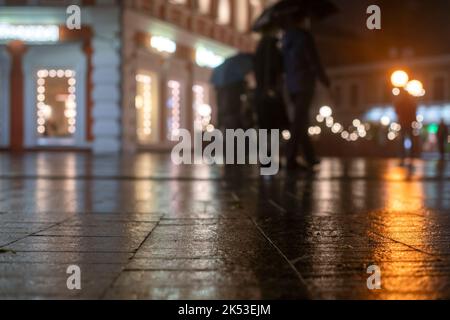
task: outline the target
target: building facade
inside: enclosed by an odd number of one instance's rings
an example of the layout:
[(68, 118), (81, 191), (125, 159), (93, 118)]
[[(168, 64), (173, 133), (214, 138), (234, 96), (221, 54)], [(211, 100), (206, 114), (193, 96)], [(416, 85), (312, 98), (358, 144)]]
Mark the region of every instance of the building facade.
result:
[[(409, 74), (410, 78), (420, 80), (423, 84), (425, 91), (425, 96), (416, 98), (418, 107), (417, 116), (417, 123), (414, 124), (417, 144), (422, 152), (434, 152), (438, 151), (437, 140), (437, 128), (441, 120), (450, 126), (450, 55), (439, 55), (426, 57), (410, 57), (406, 59), (394, 59), (367, 64), (358, 64), (330, 67), (328, 71), (332, 82), (332, 99), (323, 87), (319, 92), (315, 106), (315, 114), (319, 115), (319, 108), (324, 105), (329, 105), (333, 110), (332, 123), (327, 124), (314, 118), (314, 126), (321, 126), (321, 135), (314, 134), (320, 149), (326, 151), (328, 145), (333, 141), (339, 141), (342, 145), (341, 149), (345, 154), (362, 155), (394, 155), (398, 153), (399, 136), (395, 129), (398, 120), (394, 105), (394, 88), (391, 82), (391, 74), (397, 70), (404, 70)], [(352, 123), (365, 123), (372, 129), (368, 131), (363, 130), (363, 136), (355, 136), (355, 141), (350, 141), (348, 133), (358, 131)], [(347, 149), (354, 149), (354, 153)]]
[[(115, 152), (121, 148), (119, 141), (120, 131), (119, 123), (121, 98), (120, 89), (121, 44), (120, 37), (120, 10), (112, 1), (102, 1), (102, 5), (93, 5), (93, 1), (20, 1), (21, 5), (17, 5), (18, 1), (0, 1), (0, 80), (2, 84), (1, 103), (1, 137), (0, 142), (3, 147), (18, 151), (25, 149), (48, 148), (61, 148), (94, 149), (100, 152)], [(82, 29), (68, 30), (67, 25), (67, 8), (74, 4), (82, 7)]]
[[(178, 129), (204, 130), (213, 125), (216, 113), (214, 92), (209, 84), (212, 69), (228, 57), (239, 51), (252, 51), (255, 45), (254, 36), (249, 33), (250, 22), (262, 12), (265, 2), (257, 0), (135, 0), (126, 1), (106, 0), (39, 0), (17, 1), (0, 0), (0, 148), (18, 151), (32, 149), (65, 148), (90, 150), (101, 153), (167, 149), (172, 145)], [(70, 30), (66, 22), (70, 15), (67, 10), (72, 4), (81, 7), (81, 29)]]

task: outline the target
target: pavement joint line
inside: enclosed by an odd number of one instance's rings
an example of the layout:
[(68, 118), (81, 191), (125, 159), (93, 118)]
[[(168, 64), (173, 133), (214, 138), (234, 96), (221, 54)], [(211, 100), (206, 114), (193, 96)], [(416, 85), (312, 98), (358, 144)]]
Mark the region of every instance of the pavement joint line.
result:
[(273, 200), (271, 199), (267, 201), (274, 207), (281, 212), (285, 213), (288, 211)]
[(129, 258), (126, 264), (123, 265), (122, 269), (111, 281), (111, 282), (104, 290), (99, 296), (100, 300), (104, 300), (106, 296), (108, 293), (108, 291), (113, 289), (114, 285), (122, 274), (126, 271), (126, 268), (136, 256), (139, 251), (150, 237), (151, 235), (154, 231), (159, 225), (161, 220), (165, 215), (166, 214), (162, 214), (159, 218), (159, 221), (155, 223), (155, 224), (154, 228), (150, 231), (140, 244), (137, 249), (133, 251), (133, 253)]
[(133, 254), (135, 250), (129, 251), (102, 251), (104, 250), (98, 251), (77, 251), (69, 250), (71, 251), (65, 250), (60, 251), (54, 250), (14, 250), (15, 252), (20, 253), (73, 253), (92, 254), (97, 254), (95, 253), (106, 254), (112, 253), (116, 254), (120, 253), (127, 254)]
[[(98, 235), (63, 235), (41, 234), (37, 234), (35, 235), (28, 235), (28, 237), (43, 238), (106, 238), (104, 239), (113, 238), (117, 239), (124, 238), (129, 238), (126, 236), (118, 236)], [(44, 232), (46, 231), (41, 231)]]
[[(66, 221), (70, 219), (70, 217), (67, 217), (66, 219), (58, 223), (53, 224), (45, 228), (33, 233), (29, 234), (14, 241), (12, 241), (6, 244), (7, 245), (0, 246), (0, 250), (2, 248), (6, 248), (11, 245), (27, 238), (30, 237), (37, 235), (39, 233), (44, 232), (54, 227), (62, 224)], [(22, 251), (17, 251), (16, 249), (16, 252), (20, 252)]]
[(231, 195), (233, 199), (235, 202), (239, 202), (241, 201), (238, 195), (233, 191), (232, 193), (231, 191)]
[[(301, 283), (305, 288), (307, 291), (307, 296), (310, 297), (311, 295), (311, 287), (304, 278), (299, 271), (292, 263), (282, 251), (265, 233), (262, 229), (252, 217), (252, 221), (255, 226), (261, 234), (270, 244), (287, 263), (295, 274), (296, 274), (298, 278)], [(313, 295), (317, 297), (317, 294)]]
[(406, 246), (410, 248), (423, 254), (428, 255), (434, 257), (436, 257), (437, 261), (443, 261), (441, 255), (433, 253), (428, 252), (415, 247), (411, 245), (407, 244), (403, 242), (387, 236), (385, 236), (377, 232), (371, 230), (370, 232), (383, 238), (388, 239), (392, 241)]
[[(437, 261), (443, 261), (441, 255), (433, 253), (427, 252), (425, 251), (403, 242), (390, 237), (384, 235), (372, 230), (369, 230), (369, 232), (382, 238), (387, 239), (394, 242), (405, 246), (413, 250), (429, 256), (436, 257)], [(357, 232), (351, 231), (350, 233), (354, 234), (355, 235), (360, 236), (363, 234), (358, 234)], [(359, 224), (363, 224), (353, 219), (353, 223)]]

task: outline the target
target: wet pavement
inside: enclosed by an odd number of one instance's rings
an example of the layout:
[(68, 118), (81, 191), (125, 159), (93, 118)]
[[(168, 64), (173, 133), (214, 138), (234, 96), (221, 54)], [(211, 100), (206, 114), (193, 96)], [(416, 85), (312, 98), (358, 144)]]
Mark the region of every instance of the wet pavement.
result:
[[(14, 157), (3, 152), (0, 156), (0, 299), (24, 298), (29, 299), (72, 298), (97, 299), (279, 299), (423, 299), (450, 298), (450, 162), (416, 160), (412, 167), (400, 167), (397, 160), (325, 159), (319, 171), (313, 175), (282, 173), (274, 178), (260, 178), (258, 169), (249, 167), (229, 168), (200, 166), (174, 167), (166, 155), (144, 154), (124, 158), (96, 157), (80, 153), (35, 153)], [(82, 290), (67, 290), (67, 268), (72, 265), (80, 266)], [(367, 289), (367, 268), (373, 264), (381, 269), (381, 290)]]

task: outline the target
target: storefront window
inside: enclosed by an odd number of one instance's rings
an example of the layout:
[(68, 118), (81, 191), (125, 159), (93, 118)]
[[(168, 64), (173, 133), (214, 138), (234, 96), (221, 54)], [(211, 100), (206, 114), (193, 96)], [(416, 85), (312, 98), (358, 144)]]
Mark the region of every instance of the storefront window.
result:
[(205, 14), (209, 14), (211, 9), (211, 0), (198, 0), (198, 5), (200, 13)]
[(212, 131), (214, 128), (211, 123), (212, 119), (212, 109), (209, 103), (208, 85), (204, 84), (196, 84), (193, 88), (194, 104), (193, 102), (194, 116), (194, 127), (195, 131)]
[(225, 25), (229, 24), (231, 19), (231, 15), (230, 0), (218, 0), (217, 17), (217, 23), (221, 25)]
[(158, 115), (157, 104), (157, 83), (155, 75), (149, 73), (145, 74), (138, 74), (136, 77), (137, 92), (135, 100), (137, 127), (137, 135), (139, 143), (144, 144), (154, 143), (157, 142), (157, 121)]
[(72, 138), (76, 131), (77, 115), (76, 92), (76, 83), (75, 72), (72, 70), (46, 70), (40, 70), (37, 74), (36, 98), (37, 114), (37, 133), (40, 138)]
[(166, 105), (168, 113), (167, 114), (167, 139), (170, 141), (177, 141), (179, 136), (179, 132), (181, 125), (181, 86), (179, 81), (171, 80), (167, 83), (168, 89), (168, 95)]

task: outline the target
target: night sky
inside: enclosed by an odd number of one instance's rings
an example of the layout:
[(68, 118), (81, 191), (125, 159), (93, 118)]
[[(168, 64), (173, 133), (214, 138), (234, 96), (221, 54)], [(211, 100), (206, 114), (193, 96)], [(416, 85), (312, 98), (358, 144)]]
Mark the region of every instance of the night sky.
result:
[[(450, 1), (444, 0), (333, 0), (340, 7), (340, 13), (321, 22), (315, 22), (314, 29), (324, 57), (329, 65), (346, 64), (357, 61), (363, 63), (385, 60), (394, 57), (392, 53), (397, 52), (397, 58), (404, 54), (416, 57), (450, 54), (450, 23), (449, 19), (450, 7)], [(366, 8), (372, 4), (378, 4), (382, 11), (382, 31), (371, 31), (366, 28)], [(334, 52), (328, 55), (327, 52)]]

